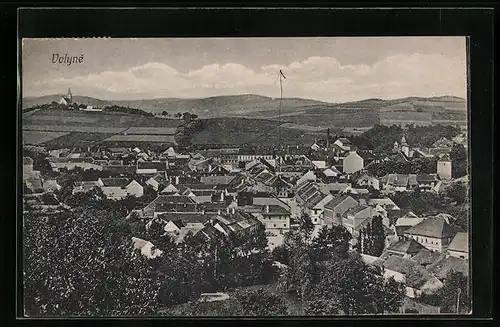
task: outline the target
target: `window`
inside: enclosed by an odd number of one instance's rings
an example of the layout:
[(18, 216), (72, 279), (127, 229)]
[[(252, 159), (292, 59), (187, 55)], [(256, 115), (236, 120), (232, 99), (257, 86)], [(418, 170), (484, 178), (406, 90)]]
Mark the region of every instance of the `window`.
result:
[(273, 227), (276, 227), (276, 224), (273, 224)]
[(285, 229), (286, 228), (286, 224), (284, 224)]

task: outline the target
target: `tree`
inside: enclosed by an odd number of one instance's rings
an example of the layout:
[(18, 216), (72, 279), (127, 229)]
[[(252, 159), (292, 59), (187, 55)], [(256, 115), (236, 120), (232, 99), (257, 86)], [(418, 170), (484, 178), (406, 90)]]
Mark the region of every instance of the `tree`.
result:
[[(307, 301), (313, 301), (312, 307), (307, 306), (310, 310), (322, 312), (322, 314), (336, 314), (339, 312), (349, 315), (358, 314), (378, 314), (386, 312), (395, 312), (400, 305), (404, 297), (404, 286), (397, 282), (389, 280), (385, 281), (380, 271), (365, 264), (358, 255), (350, 254), (346, 259), (340, 260), (330, 260), (321, 265), (319, 275), (318, 282), (314, 286)], [(330, 313), (326, 310), (334, 310)]]
[(358, 239), (358, 248), (361, 253), (367, 254), (373, 256), (379, 257), (382, 253), (384, 249), (385, 245), (385, 232), (383, 227), (382, 218), (378, 216), (373, 218), (371, 223), (370, 223), (360, 232), (360, 236)]
[(166, 111), (162, 111), (162, 115), (164, 116), (168, 116), (170, 114)]
[(315, 259), (319, 261), (325, 261), (330, 259), (335, 256), (341, 257), (345, 257), (349, 248), (349, 241), (351, 240), (352, 236), (345, 227), (341, 226), (334, 226), (331, 228), (326, 227), (328, 226), (323, 226), (320, 230), (317, 237), (313, 239), (311, 247), (314, 254)]
[(283, 245), (279, 245), (273, 249), (272, 254), (273, 260), (281, 263), (287, 265), (289, 264), (289, 253), (287, 248)]
[(466, 149), (463, 145), (455, 145), (450, 152), (450, 157), (452, 164), (452, 177), (457, 178), (462, 177), (468, 174), (468, 161)]
[(453, 182), (446, 190), (446, 195), (454, 201), (455, 201), (457, 205), (461, 205), (466, 202), (468, 190), (466, 185), (464, 183), (458, 182)]
[(140, 315), (151, 314), (157, 309), (158, 281), (151, 275), (146, 258), (133, 250), (130, 240), (131, 234), (127, 223), (111, 212), (90, 204), (73, 212), (65, 212), (47, 217), (32, 213), (24, 217), (24, 277), (25, 313), (29, 316), (53, 316), (70, 315), (79, 316)]
[(239, 315), (248, 316), (278, 316), (287, 314), (287, 308), (280, 296), (273, 294), (262, 289), (258, 289), (245, 292), (236, 292), (236, 299), (239, 305)]
[[(462, 272), (450, 271), (446, 277), (444, 285), (437, 293), (437, 295), (440, 300), (441, 312), (446, 313), (467, 313), (470, 312), (471, 306), (471, 296), (469, 290), (469, 280)], [(457, 312), (457, 303), (459, 303), (459, 307)]]

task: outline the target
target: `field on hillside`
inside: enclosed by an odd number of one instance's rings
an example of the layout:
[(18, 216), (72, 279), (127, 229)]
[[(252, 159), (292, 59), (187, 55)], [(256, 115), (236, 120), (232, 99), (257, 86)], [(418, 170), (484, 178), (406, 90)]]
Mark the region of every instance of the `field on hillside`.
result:
[[(192, 144), (225, 144), (242, 145), (246, 144), (253, 145), (267, 145), (278, 144), (278, 122), (262, 119), (258, 119), (238, 118), (232, 117), (230, 118), (216, 118), (203, 120), (204, 128), (202, 131), (192, 135), (191, 140)], [(280, 128), (281, 138), (281, 143), (285, 145), (312, 144), (319, 133), (324, 134), (324, 132), (312, 131), (306, 131), (302, 129)]]
[(23, 126), (32, 125), (40, 125), (47, 126), (60, 125), (76, 127), (78, 126), (107, 127), (121, 127), (128, 128), (133, 126), (144, 127), (170, 127), (174, 128), (181, 124), (183, 120), (175, 119), (168, 119), (135, 115), (116, 112), (88, 112), (76, 110), (67, 110), (47, 109), (35, 112), (34, 114), (23, 116), (22, 121)]
[(113, 133), (85, 132), (74, 131), (76, 132), (67, 133), (60, 137), (52, 139), (43, 143), (44, 146), (50, 149), (54, 149), (67, 147), (82, 146), (82, 147), (89, 146), (96, 143), (101, 141), (114, 135)]
[(24, 130), (22, 133), (22, 141), (23, 145), (39, 145), (45, 142), (47, 142), (51, 140), (56, 139), (65, 135), (69, 133), (65, 132), (57, 132), (35, 131), (28, 131)]
[(371, 109), (341, 109), (337, 108), (333, 109), (331, 108), (325, 109), (317, 108), (306, 112), (306, 114), (291, 116), (287, 116), (282, 119), (285, 122), (301, 125), (305, 125), (324, 128), (331, 127), (368, 127), (380, 123), (380, 121), (377, 110)]
[(126, 144), (163, 143), (175, 144), (174, 135), (178, 125), (182, 124), (182, 120), (147, 117), (114, 112), (88, 112), (73, 110), (45, 109), (23, 115), (22, 121), (23, 139), (23, 144), (32, 144), (43, 145), (49, 148), (81, 146), (87, 146), (105, 141), (111, 144)]

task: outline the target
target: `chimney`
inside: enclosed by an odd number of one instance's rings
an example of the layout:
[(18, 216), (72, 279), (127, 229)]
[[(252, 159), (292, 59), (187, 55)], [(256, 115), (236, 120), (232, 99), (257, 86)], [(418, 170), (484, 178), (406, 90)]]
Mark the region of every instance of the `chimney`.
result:
[(221, 210), (219, 208), (217, 211), (218, 216), (219, 215), (221, 214)]
[(235, 208), (233, 208), (235, 207), (231, 208), (231, 213), (234, 214), (235, 214)]
[(230, 208), (228, 206), (226, 209), (227, 214), (231, 213), (230, 212)]
[(266, 205), (265, 208), (265, 212), (268, 213), (269, 213), (269, 205)]
[(178, 185), (179, 185), (179, 176), (175, 176), (175, 184)]

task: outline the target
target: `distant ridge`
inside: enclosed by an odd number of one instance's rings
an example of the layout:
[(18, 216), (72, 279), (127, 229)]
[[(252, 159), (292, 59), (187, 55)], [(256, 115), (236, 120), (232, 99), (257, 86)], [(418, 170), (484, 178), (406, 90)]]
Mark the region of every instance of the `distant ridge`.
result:
[[(316, 126), (322, 126), (332, 121), (345, 122), (351, 116), (355, 116), (364, 121), (363, 125), (403, 123), (419, 123), (423, 124), (463, 122), (467, 120), (467, 105), (465, 99), (453, 96), (444, 95), (431, 97), (408, 97), (397, 99), (386, 100), (375, 98), (343, 103), (332, 103), (300, 98), (283, 98), (282, 117), (284, 123), (288, 123)], [(73, 96), (74, 102), (90, 105), (106, 106), (115, 105), (139, 109), (160, 115), (165, 111), (170, 115), (186, 112), (196, 114), (201, 118), (238, 117), (276, 119), (278, 114), (279, 98), (274, 98), (253, 94), (244, 94), (240, 95), (217, 96), (195, 99), (173, 98), (161, 98), (138, 100), (103, 100), (86, 96)], [(62, 95), (48, 95), (40, 97), (28, 97), (23, 99), (23, 109), (38, 105), (59, 101)]]

